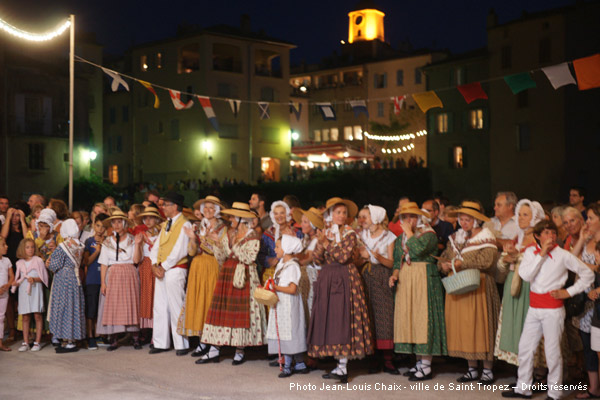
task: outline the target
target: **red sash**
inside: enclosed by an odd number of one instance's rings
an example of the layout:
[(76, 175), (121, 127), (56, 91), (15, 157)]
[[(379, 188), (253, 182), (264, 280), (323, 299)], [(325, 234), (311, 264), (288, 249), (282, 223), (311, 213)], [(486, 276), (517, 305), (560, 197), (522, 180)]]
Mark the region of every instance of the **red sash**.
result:
[(530, 291), (530, 307), (537, 308), (541, 308), (552, 309), (559, 308), (563, 306), (563, 300), (553, 298), (549, 292), (542, 294), (535, 293)]

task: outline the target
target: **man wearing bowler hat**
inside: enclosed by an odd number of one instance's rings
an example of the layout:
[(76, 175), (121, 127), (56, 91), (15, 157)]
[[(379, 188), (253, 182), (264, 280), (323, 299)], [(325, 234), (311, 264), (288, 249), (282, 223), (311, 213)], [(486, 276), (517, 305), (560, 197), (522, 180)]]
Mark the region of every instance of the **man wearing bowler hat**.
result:
[(154, 346), (150, 351), (150, 355), (170, 350), (170, 335), (172, 335), (174, 347), (178, 356), (186, 355), (190, 349), (187, 338), (177, 333), (177, 323), (185, 298), (185, 286), (189, 261), (188, 256), (188, 247), (189, 237), (184, 233), (184, 228), (192, 229), (192, 225), (182, 214), (184, 199), (183, 195), (173, 192), (169, 192), (162, 199), (164, 203), (164, 213), (167, 219), (161, 226), (160, 234), (151, 251), (150, 257), (153, 272), (156, 277), (154, 295), (153, 318), (153, 342)]

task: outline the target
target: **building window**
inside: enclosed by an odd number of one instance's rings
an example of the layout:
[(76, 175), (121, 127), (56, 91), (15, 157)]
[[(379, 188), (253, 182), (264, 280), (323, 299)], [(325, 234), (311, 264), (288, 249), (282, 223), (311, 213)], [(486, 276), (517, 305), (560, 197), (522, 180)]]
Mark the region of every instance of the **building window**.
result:
[(463, 67), (459, 67), (455, 69), (456, 81), (456, 85), (463, 85), (466, 81), (466, 69)]
[(28, 163), (29, 169), (36, 170), (44, 170), (44, 143), (31, 143), (27, 146), (29, 147), (29, 152)]
[(240, 47), (232, 45), (220, 43), (213, 43), (213, 70), (217, 71), (238, 72), (238, 73), (242, 71), (242, 60)]
[(330, 140), (333, 141), (338, 141), (339, 139), (339, 129), (337, 128), (331, 128), (330, 135)]
[(321, 130), (314, 130), (314, 140), (317, 142), (321, 142), (322, 140), (321, 134)]
[(183, 47), (180, 49), (178, 67), (178, 74), (191, 73), (195, 71), (199, 70), (200, 60), (199, 44), (195, 43)]
[(508, 46), (503, 46), (501, 50), (501, 68), (506, 69), (511, 68), (512, 64), (512, 51), (511, 46), (506, 45)]
[(520, 108), (524, 108), (528, 107), (528, 90), (523, 90), (517, 94), (517, 107)]
[(238, 125), (236, 124), (226, 124), (222, 123), (224, 124), (219, 124), (219, 138), (230, 139), (235, 139), (239, 137), (239, 133)]
[(352, 126), (345, 126), (344, 129), (344, 140), (351, 141), (353, 140), (353, 130)]
[(526, 151), (531, 150), (531, 135), (530, 128), (528, 124), (517, 124), (517, 151)]
[(384, 117), (384, 103), (382, 102), (378, 102), (377, 105), (377, 116), (380, 117)]
[(415, 84), (421, 84), (422, 82), (422, 72), (420, 68), (418, 67), (419, 68), (415, 68)]
[(269, 50), (263, 50), (257, 49), (255, 53), (255, 74), (259, 76), (266, 76), (282, 78), (281, 58), (280, 54)]
[(551, 61), (551, 38), (547, 37), (542, 39), (539, 42), (539, 62), (542, 63), (546, 63)]
[(110, 165), (108, 170), (109, 180), (113, 185), (117, 185), (119, 182), (119, 176), (118, 169), (118, 165)]
[(377, 74), (374, 74), (374, 88), (377, 89), (382, 88), (386, 88), (387, 86), (387, 73), (379, 74), (375, 73)]
[(352, 128), (354, 128), (354, 139), (357, 140), (362, 140), (363, 138), (362, 132), (362, 128), (360, 125), (356, 125)]
[(262, 89), (261, 87), (261, 92), (260, 97), (261, 101), (273, 102), (275, 98), (275, 92), (273, 88), (271, 87), (263, 87)]
[(323, 129), (322, 132), (322, 139), (325, 143), (326, 142), (330, 140), (329, 135), (330, 130), (328, 129)]
[(230, 98), (239, 98), (237, 86), (229, 83), (218, 83), (217, 88), (217, 93), (219, 97)]
[(237, 168), (238, 164), (238, 160), (237, 153), (233, 152), (230, 155), (230, 167), (233, 168)]
[(156, 52), (155, 59), (156, 67), (157, 69), (161, 69), (162, 67), (162, 53), (158, 52), (157, 54)]
[(116, 122), (116, 109), (113, 107), (112, 106), (109, 110), (109, 120), (110, 124), (115, 124)]
[(140, 67), (142, 72), (148, 71), (149, 67), (148, 63), (148, 59), (147, 55), (142, 55), (140, 58)]
[(469, 111), (470, 117), (469, 119), (470, 123), (470, 128), (472, 129), (479, 130), (483, 129), (483, 110), (481, 109), (474, 109), (476, 110), (471, 110)]
[(437, 133), (447, 133), (448, 131), (448, 114), (446, 113), (441, 113), (437, 115), (436, 122), (436, 129)]
[(127, 106), (123, 106), (122, 109), (122, 122), (128, 122), (129, 118), (129, 107)]
[(403, 86), (404, 84), (404, 72), (402, 69), (398, 69), (396, 73), (397, 86)]
[(179, 140), (180, 138), (179, 125), (179, 121), (178, 119), (175, 119), (171, 120), (171, 126), (170, 139), (173, 140)]
[(453, 149), (453, 167), (457, 169), (461, 169), (464, 168), (464, 151), (462, 146), (455, 146)]
[(116, 138), (116, 153), (120, 154), (121, 152), (122, 154), (122, 136), (120, 135), (119, 134)]

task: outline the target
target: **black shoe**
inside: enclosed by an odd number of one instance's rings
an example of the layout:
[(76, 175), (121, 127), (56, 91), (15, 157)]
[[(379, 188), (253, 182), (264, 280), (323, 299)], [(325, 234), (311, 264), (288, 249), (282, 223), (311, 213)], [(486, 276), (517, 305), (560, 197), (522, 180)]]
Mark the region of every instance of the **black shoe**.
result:
[(138, 341), (134, 341), (133, 346), (134, 349), (137, 350), (141, 350), (143, 348), (142, 344)]
[(307, 368), (299, 369), (294, 369), (293, 372), (295, 374), (307, 374), (311, 372), (310, 368), (306, 367)]
[(270, 367), (279, 367), (280, 364), (279, 363), (278, 359), (273, 360), (275, 361), (270, 361), (269, 364)]
[(459, 378), (458, 377), (457, 382), (462, 383), (470, 382), (479, 380), (479, 377), (476, 370), (473, 371), (473, 373), (470, 369), (469, 371)]
[(76, 346), (71, 348), (65, 347), (57, 347), (56, 349), (56, 353), (61, 354), (66, 353), (70, 353), (79, 351), (79, 348)]
[(196, 350), (191, 353), (191, 356), (194, 357), (200, 357), (206, 354), (207, 354), (211, 347), (212, 346), (208, 345), (202, 350)]
[(232, 362), (232, 365), (239, 365), (245, 362), (246, 361), (245, 354), (244, 354), (240, 360), (235, 360), (235, 358)]
[(391, 368), (384, 366), (383, 368), (383, 372), (393, 375), (400, 375), (400, 372), (395, 368)]
[(402, 374), (405, 377), (410, 377), (416, 372), (414, 372), (410, 370), (407, 371)]
[(149, 349), (154, 349), (155, 348), (153, 343), (151, 343), (150, 342)]
[(408, 380), (411, 381), (420, 381), (431, 380), (432, 378), (432, 372), (428, 373), (430, 374), (422, 375), (421, 377), (417, 377), (416, 374), (411, 375)]
[(381, 370), (381, 368), (379, 367), (370, 367), (368, 370), (368, 374), (376, 374), (380, 372)]
[(347, 383), (348, 381), (348, 376), (347, 374), (341, 375), (331, 372), (323, 375), (322, 374), (322, 378), (327, 379), (335, 379), (340, 380), (340, 383)]
[(149, 354), (156, 354), (169, 351), (171, 349), (163, 349), (154, 347), (150, 349)]
[(519, 398), (530, 399), (531, 397), (531, 395), (526, 395), (519, 393), (515, 392), (514, 389), (510, 389), (510, 390), (502, 392), (502, 397), (507, 398)]
[(108, 347), (107, 346), (107, 351), (112, 352), (110, 351), (114, 351), (119, 348), (118, 344), (113, 344)]
[(218, 355), (211, 358), (201, 358), (195, 361), (196, 365), (197, 364), (218, 363), (220, 360), (220, 355)]
[(293, 372), (291, 371), (288, 372), (284, 371), (282, 372), (277, 376), (280, 378), (285, 378), (289, 377), (293, 375)]
[(176, 350), (176, 355), (179, 356), (184, 356), (188, 354), (189, 352), (189, 347), (188, 349), (184, 349)]

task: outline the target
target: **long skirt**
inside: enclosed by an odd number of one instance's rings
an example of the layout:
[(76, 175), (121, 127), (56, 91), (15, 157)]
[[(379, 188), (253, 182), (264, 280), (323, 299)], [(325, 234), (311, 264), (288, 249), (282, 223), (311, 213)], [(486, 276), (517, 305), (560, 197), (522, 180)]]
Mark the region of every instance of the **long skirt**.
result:
[(155, 277), (152, 271), (152, 264), (149, 257), (144, 257), (141, 263), (138, 267), (140, 282), (140, 328), (153, 328), (153, 311), (154, 295)]
[(139, 331), (139, 279), (138, 274), (135, 268), (132, 264), (114, 264), (109, 267), (106, 278), (106, 295), (100, 295), (97, 325), (97, 334), (112, 334), (124, 332), (132, 332)]
[(365, 290), (368, 301), (370, 315), (374, 321), (375, 332), (374, 333), (376, 348), (382, 350), (392, 349), (394, 346), (393, 340), (394, 322), (394, 292), (389, 286), (389, 279), (392, 273), (391, 269), (386, 267), (381, 264), (367, 264), (362, 273), (365, 285)]
[(85, 325), (84, 302), (83, 287), (79, 285), (74, 269), (62, 268), (54, 276), (51, 304), (49, 316), (49, 327), (52, 334), (58, 339), (77, 340), (85, 339), (86, 330)]
[(313, 357), (323, 357), (332, 356), (338, 359), (342, 358), (357, 359), (363, 358), (367, 355), (373, 354), (373, 343), (369, 317), (362, 282), (356, 267), (352, 264), (344, 265), (337, 263), (332, 263), (322, 267), (314, 287), (314, 300), (307, 338), (308, 348), (308, 356)]
[(214, 256), (206, 253), (195, 256), (192, 262), (189, 271), (185, 303), (179, 318), (177, 330), (179, 334), (186, 336), (201, 336), (202, 334), (204, 323), (208, 314), (219, 273), (219, 264)]

